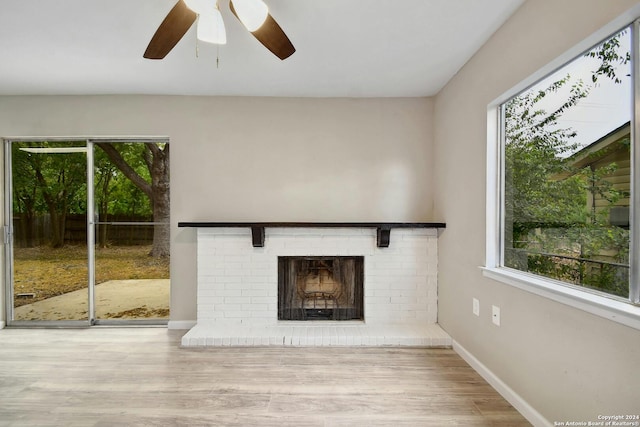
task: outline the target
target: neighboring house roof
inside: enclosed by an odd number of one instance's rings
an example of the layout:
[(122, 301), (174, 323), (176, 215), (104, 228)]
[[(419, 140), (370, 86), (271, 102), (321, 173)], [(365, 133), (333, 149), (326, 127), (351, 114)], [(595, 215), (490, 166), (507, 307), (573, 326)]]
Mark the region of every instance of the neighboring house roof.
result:
[[(588, 204), (596, 209), (609, 208), (609, 224), (625, 227), (629, 227), (630, 185), (630, 123), (629, 121), (566, 159), (572, 170), (577, 171), (588, 167), (594, 170), (614, 164), (617, 168), (600, 179), (608, 181), (614, 190), (618, 191), (619, 197), (613, 203), (597, 191), (588, 200)], [(566, 172), (551, 179), (564, 179), (576, 172)]]
[(585, 147), (567, 159), (569, 160), (574, 168), (580, 169), (597, 163), (601, 163), (605, 158), (624, 146), (628, 147), (630, 139), (630, 123), (629, 121), (591, 144)]
[(566, 160), (572, 171), (561, 172), (550, 176), (550, 180), (563, 180), (573, 175), (578, 171), (588, 166), (597, 168), (616, 161), (616, 156), (622, 148), (628, 148), (630, 141), (630, 121), (617, 128), (590, 144), (584, 147), (579, 151), (570, 156)]

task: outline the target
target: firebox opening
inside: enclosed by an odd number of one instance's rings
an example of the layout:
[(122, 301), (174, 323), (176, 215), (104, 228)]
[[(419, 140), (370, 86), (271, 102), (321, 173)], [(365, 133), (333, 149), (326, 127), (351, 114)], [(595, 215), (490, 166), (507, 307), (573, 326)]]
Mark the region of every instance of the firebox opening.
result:
[(285, 257), (278, 257), (278, 320), (364, 320), (363, 313), (364, 256)]

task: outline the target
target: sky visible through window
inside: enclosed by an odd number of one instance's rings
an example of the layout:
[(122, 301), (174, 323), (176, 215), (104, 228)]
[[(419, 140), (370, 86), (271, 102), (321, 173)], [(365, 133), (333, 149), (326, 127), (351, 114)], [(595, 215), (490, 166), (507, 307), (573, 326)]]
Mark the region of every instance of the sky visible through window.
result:
[[(568, 98), (571, 86), (580, 80), (591, 89), (588, 96), (580, 100), (578, 104), (568, 109), (558, 121), (558, 128), (572, 128), (578, 135), (570, 142), (578, 144), (578, 151), (596, 141), (621, 126), (630, 121), (631, 113), (632, 88), (631, 67), (630, 63), (616, 66), (615, 70), (616, 76), (622, 81), (616, 84), (613, 79), (606, 76), (600, 76), (595, 84), (591, 77), (601, 64), (602, 60), (581, 55), (572, 62), (566, 65), (534, 86), (530, 90), (542, 90), (546, 88), (552, 83), (570, 75), (570, 82), (557, 92), (557, 96), (548, 96), (537, 105), (549, 113), (559, 106)], [(621, 57), (630, 50), (631, 41), (630, 36), (631, 31), (628, 29), (621, 34), (618, 53)], [(567, 151), (566, 156), (574, 153)]]

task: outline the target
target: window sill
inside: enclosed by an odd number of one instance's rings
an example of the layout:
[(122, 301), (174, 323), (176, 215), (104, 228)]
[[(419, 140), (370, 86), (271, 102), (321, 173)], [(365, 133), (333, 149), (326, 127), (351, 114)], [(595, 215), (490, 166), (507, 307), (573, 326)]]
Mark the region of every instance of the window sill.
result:
[(513, 286), (523, 290), (587, 312), (623, 325), (640, 330), (640, 306), (635, 306), (629, 303), (608, 298), (563, 284), (553, 280), (507, 268), (497, 268), (481, 267), (484, 276)]

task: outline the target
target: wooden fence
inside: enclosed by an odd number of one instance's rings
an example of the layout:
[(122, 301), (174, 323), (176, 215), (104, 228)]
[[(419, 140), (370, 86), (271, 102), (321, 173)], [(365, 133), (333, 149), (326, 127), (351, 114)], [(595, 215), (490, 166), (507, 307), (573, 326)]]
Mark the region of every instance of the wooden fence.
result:
[[(147, 216), (137, 216), (115, 215), (107, 218), (101, 218), (96, 227), (96, 241), (100, 244), (105, 244), (119, 246), (146, 245), (152, 244), (155, 224), (130, 224), (142, 222), (150, 222), (154, 219)], [(16, 214), (13, 219), (14, 233), (14, 246), (19, 247), (32, 247), (50, 244), (52, 230), (50, 214), (37, 215), (31, 221)], [(87, 238), (87, 215), (75, 215), (67, 215), (65, 223), (65, 231), (64, 238), (65, 244), (86, 244)]]

